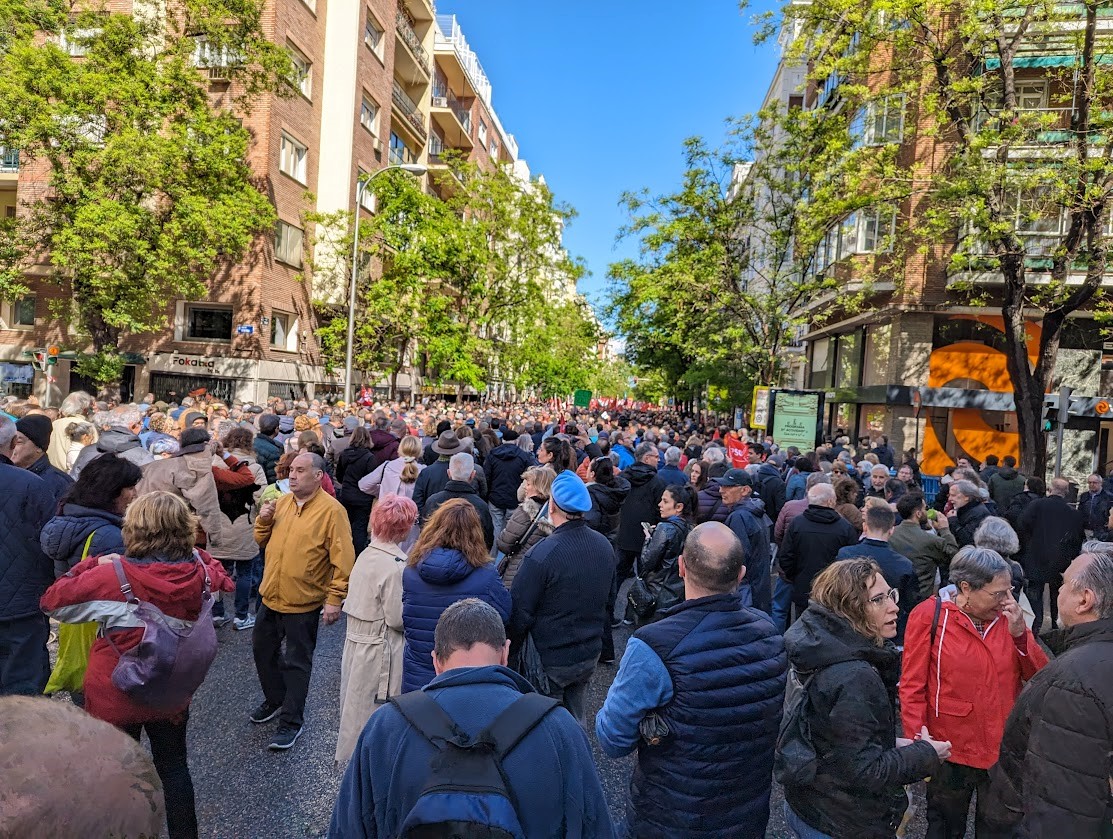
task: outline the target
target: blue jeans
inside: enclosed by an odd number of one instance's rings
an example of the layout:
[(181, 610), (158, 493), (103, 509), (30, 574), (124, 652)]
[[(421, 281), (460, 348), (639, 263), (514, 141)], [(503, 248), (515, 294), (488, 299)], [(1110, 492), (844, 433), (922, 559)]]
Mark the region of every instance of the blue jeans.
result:
[[(490, 510), (493, 526), (493, 531), (494, 539), (496, 543), (500, 534), (505, 527), (507, 522), (517, 508), (504, 509), (491, 505)], [(498, 555), (497, 547), (492, 546), (492, 555)]]
[(787, 825), (794, 833), (798, 839), (833, 839), (829, 835), (815, 829), (802, 820), (791, 808), (786, 801), (784, 804), (784, 814)]
[(787, 630), (788, 622), (791, 613), (793, 585), (778, 574), (775, 579), (772, 601), (772, 618), (774, 625), (782, 634)]
[[(262, 574), (262, 553), (250, 560), (237, 560), (233, 561), (221, 560), (228, 574), (235, 577), (234, 609), (236, 618), (243, 619), (248, 616), (250, 603), (252, 599), (258, 600), (258, 589)], [(215, 601), (213, 605), (212, 614), (217, 617), (222, 617), (226, 614), (221, 592), (214, 592)]]

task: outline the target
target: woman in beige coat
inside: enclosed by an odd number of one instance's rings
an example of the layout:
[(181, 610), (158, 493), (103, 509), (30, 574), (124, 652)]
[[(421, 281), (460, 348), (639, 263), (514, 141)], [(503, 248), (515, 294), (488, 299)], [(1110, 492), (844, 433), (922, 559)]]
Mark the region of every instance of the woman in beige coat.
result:
[(359, 556), (349, 578), (348, 592), (343, 608), (347, 615), (346, 634), (341, 673), (341, 711), (336, 758), (341, 764), (350, 758), (360, 734), (372, 713), (401, 691), (404, 642), (402, 615), (402, 572), (406, 563), (406, 552), (398, 545), (408, 536), (417, 516), (417, 508), (413, 501), (401, 495), (391, 495), (378, 500), (371, 513), (372, 540)]

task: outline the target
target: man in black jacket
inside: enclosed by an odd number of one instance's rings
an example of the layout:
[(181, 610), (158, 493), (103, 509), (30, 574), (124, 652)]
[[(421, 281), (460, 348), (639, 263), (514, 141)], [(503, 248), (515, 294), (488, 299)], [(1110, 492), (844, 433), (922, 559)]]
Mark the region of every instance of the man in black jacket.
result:
[[(585, 485), (572, 471), (564, 470), (552, 481), (549, 516), (554, 524), (553, 533), (528, 551), (512, 585), (513, 606), (508, 629), (516, 651), (526, 648), (522, 668), (526, 676), (545, 694), (557, 698), (582, 725), (584, 721), (586, 690), (602, 649), (601, 627), (613, 575), (610, 544), (605, 537), (590, 528), (582, 516), (591, 509), (591, 497)], [(528, 635), (533, 645), (525, 644)]]
[(494, 543), (494, 532), (491, 513), (487, 503), (481, 498), (471, 482), (475, 472), (474, 457), (466, 452), (461, 452), (451, 457), (448, 468), (448, 479), (443, 490), (430, 496), (425, 503), (422, 512), (422, 521), (426, 522), (442, 504), (451, 499), (463, 499), (474, 506), (479, 516), (487, 548), (491, 549)]
[(1043, 596), (1045, 587), (1050, 586), (1050, 616), (1053, 627), (1057, 618), (1057, 600), (1063, 572), (1080, 551), (1083, 539), (1083, 515), (1065, 501), (1070, 485), (1064, 478), (1056, 478), (1051, 481), (1047, 496), (1030, 503), (1020, 518), (1018, 533), (1021, 549), (1020, 561), (1028, 581), (1027, 593), (1034, 614), (1032, 633), (1038, 636), (1043, 620)]
[(276, 414), (261, 414), (258, 419), (258, 425), (259, 433), (254, 437), (253, 448), (259, 465), (263, 468), (268, 484), (273, 484), (276, 480), (275, 467), (283, 453), (283, 445), (275, 438), (278, 432), (280, 420)]
[(1037, 837), (1113, 837), (1113, 793), (1110, 758), (1113, 748), (1113, 556), (1102, 553), (1087, 554), (1076, 557), (1065, 572), (1058, 598), (1059, 615), (1066, 630), (1050, 635), (1047, 642), (1058, 656), (1031, 679), (1014, 706), (1005, 729), (998, 763), (991, 769), (988, 802), (985, 808), (991, 826), (1002, 835)]
[(518, 505), (517, 493), (525, 470), (536, 463), (531, 455), (517, 445), (518, 433), (509, 427), (503, 431), (503, 443), (492, 449), (483, 464), (488, 490), (488, 501), (494, 528), (494, 536), (496, 540)]
[(619, 586), (631, 574), (634, 562), (639, 556), (645, 540), (646, 528), (661, 521), (658, 506), (666, 485), (657, 475), (658, 452), (656, 446), (650, 443), (642, 443), (635, 451), (636, 462), (621, 473), (629, 483), (631, 488), (622, 507), (618, 535), (615, 541), (617, 569)]
[(817, 484), (807, 491), (808, 508), (793, 519), (787, 530), (778, 553), (777, 561), (785, 577), (793, 586), (793, 604), (797, 616), (807, 608), (812, 582), (816, 575), (834, 561), (840, 549), (858, 543), (858, 533), (852, 525), (835, 511), (835, 493), (831, 484)]
[(754, 607), (768, 615), (772, 615), (771, 562), (771, 553), (768, 520), (763, 500), (753, 495), (753, 481), (745, 469), (731, 469), (722, 478), (716, 479), (727, 514), (725, 524), (739, 540), (743, 548), (746, 573), (744, 580), (750, 587)]
[(452, 456), (462, 451), (462, 445), (459, 438), (449, 429), (439, 435), (428, 449), (435, 455), (435, 460), (419, 473), (412, 498), (420, 513), (431, 496), (443, 490), (449, 479), (448, 473), (449, 461)]

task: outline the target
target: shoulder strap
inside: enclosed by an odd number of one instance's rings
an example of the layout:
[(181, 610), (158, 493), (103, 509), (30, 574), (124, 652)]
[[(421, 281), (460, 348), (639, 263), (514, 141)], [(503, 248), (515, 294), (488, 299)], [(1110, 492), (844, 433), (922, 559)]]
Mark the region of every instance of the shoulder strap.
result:
[(439, 704), (426, 691), (419, 690), (392, 697), (390, 701), (410, 724), (431, 743), (440, 748), (438, 741), (450, 742), (461, 744), (468, 742), (468, 738)]
[(211, 592), (211, 579), (206, 565), (202, 559), (198, 551), (194, 548), (193, 556), (200, 567), (204, 576), (203, 594), (203, 598), (207, 598)]
[(81, 557), (81, 561), (89, 557), (89, 552), (96, 532), (95, 528), (88, 536), (84, 544)]
[(126, 576), (121, 561), (119, 557), (113, 557), (112, 562), (118, 581), (120, 585), (120, 590), (129, 604), (138, 601)]
[(536, 727), (547, 714), (560, 704), (556, 699), (534, 692), (523, 695), (501, 712), (479, 736), (477, 740), (492, 743), (500, 761), (513, 750), (526, 735)]
[(941, 612), (941, 597), (937, 593), (929, 639), (929, 656), (933, 647)]
[(529, 526), (520, 539), (517, 540), (515, 547), (515, 552), (527, 544), (530, 537), (538, 525), (542, 517), (548, 508), (548, 500), (541, 505), (537, 513), (533, 518)]

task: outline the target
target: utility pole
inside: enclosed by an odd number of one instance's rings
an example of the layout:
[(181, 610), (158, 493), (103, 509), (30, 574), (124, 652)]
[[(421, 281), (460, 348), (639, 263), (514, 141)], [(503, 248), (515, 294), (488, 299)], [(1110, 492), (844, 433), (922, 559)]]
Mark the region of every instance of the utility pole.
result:
[(1072, 387), (1062, 386), (1059, 391), (1058, 420), (1058, 426), (1056, 432), (1056, 453), (1054, 474), (1056, 478), (1061, 477), (1062, 469), (1063, 431), (1069, 419), (1070, 398), (1073, 391)]

